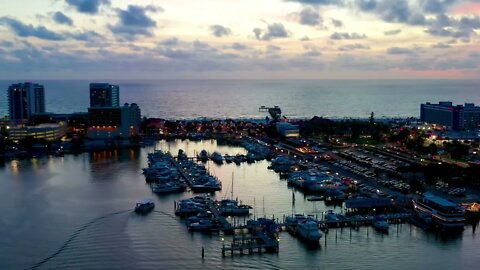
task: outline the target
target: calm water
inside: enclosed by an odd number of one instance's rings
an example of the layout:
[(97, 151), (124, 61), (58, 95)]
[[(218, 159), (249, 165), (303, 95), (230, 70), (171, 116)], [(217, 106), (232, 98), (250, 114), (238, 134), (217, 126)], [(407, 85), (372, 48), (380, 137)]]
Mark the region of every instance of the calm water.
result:
[[(182, 221), (173, 214), (174, 201), (192, 195), (187, 193), (159, 197), (151, 193), (145, 183), (141, 170), (146, 164), (146, 155), (152, 149), (112, 151), (59, 158), (46, 158), (5, 163), (0, 169), (0, 202), (3, 206), (0, 218), (0, 269), (24, 269), (37, 265), (39, 269), (224, 269), (377, 269), (476, 269), (480, 263), (479, 236), (468, 226), (461, 236), (449, 240), (425, 232), (407, 224), (391, 227), (390, 235), (382, 235), (370, 229), (363, 228), (350, 234), (349, 229), (329, 231), (326, 243), (322, 237), (320, 249), (311, 250), (287, 233), (281, 233), (280, 253), (222, 258), (220, 251), (222, 244), (220, 236), (189, 233)], [(223, 182), (224, 190), (216, 194), (217, 199), (230, 195), (233, 171), (234, 175), (234, 196), (246, 203), (255, 204), (255, 215), (280, 217), (293, 211), (314, 214), (330, 209), (321, 202), (307, 202), (301, 193), (296, 192), (296, 203), (293, 210), (291, 199), (293, 192), (278, 175), (267, 169), (269, 162), (264, 161), (238, 166), (231, 164), (220, 166), (209, 164), (210, 171), (218, 176)], [(161, 142), (156, 147), (176, 153), (179, 148), (185, 149), (190, 156), (202, 149), (232, 154), (241, 153), (244, 149), (219, 146), (213, 141), (198, 142), (176, 141), (171, 143)], [(143, 217), (134, 215), (131, 210), (135, 201), (144, 197), (153, 197), (156, 202), (155, 212)], [(205, 246), (205, 261), (201, 259), (201, 246)]]
[[(368, 117), (372, 111), (379, 117), (402, 117), (419, 116), (419, 104), (429, 101), (436, 102), (443, 100), (450, 100), (456, 103), (474, 102), (480, 105), (480, 81), (431, 81), (427, 80), (421, 81), (365, 81), (355, 80), (333, 81), (287, 80), (283, 81), (269, 80), (162, 80), (160, 81), (109, 81), (120, 85), (122, 103), (138, 103), (144, 115), (150, 117), (160, 117), (168, 119), (176, 119), (206, 117), (211, 118), (263, 118), (267, 114), (258, 112), (259, 106), (280, 106), (287, 117), (309, 118), (315, 115), (335, 118), (352, 117)], [(89, 81), (36, 81), (45, 85), (47, 111), (59, 113), (85, 111), (89, 104)], [(6, 94), (0, 94), (0, 115), (5, 115), (7, 111)], [(10, 84), (18, 81), (0, 81), (0, 89), (7, 89)]]

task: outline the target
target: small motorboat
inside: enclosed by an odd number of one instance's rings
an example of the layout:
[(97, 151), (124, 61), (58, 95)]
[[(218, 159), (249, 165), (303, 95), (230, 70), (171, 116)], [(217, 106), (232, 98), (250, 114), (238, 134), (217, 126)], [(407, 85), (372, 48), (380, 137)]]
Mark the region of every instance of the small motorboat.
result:
[(325, 200), (325, 197), (323, 196), (311, 196), (307, 198), (307, 201), (321, 201)]
[(155, 206), (155, 205), (152, 199), (144, 199), (136, 203), (134, 211), (137, 213), (142, 214), (146, 214), (153, 210)]
[(383, 216), (376, 216), (374, 219), (373, 226), (375, 229), (379, 231), (388, 233), (389, 227), (389, 223), (385, 220)]

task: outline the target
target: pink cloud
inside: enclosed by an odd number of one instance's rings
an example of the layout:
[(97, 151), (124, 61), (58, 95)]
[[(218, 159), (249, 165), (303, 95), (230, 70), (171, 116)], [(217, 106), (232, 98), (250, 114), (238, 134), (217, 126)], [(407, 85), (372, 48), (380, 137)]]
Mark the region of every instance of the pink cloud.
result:
[(480, 3), (462, 3), (464, 4), (460, 4), (452, 9), (451, 13), (457, 15), (466, 15), (473, 14), (480, 15)]

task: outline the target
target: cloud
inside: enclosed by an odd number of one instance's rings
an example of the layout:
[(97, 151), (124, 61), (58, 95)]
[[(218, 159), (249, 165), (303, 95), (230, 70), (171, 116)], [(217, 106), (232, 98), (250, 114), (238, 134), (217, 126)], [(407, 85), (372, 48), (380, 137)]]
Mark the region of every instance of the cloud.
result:
[(430, 47), (435, 48), (442, 49), (451, 48), (451, 45), (444, 43), (439, 42), (439, 43), (433, 45)]
[(425, 24), (426, 20), (425, 16), (421, 12), (417, 12), (416, 9), (412, 9), (409, 5), (409, 0), (358, 0), (355, 3), (358, 9), (364, 12), (372, 13), (378, 16), (383, 20), (387, 22), (400, 23), (404, 23), (412, 25), (421, 25)]
[(75, 8), (78, 12), (90, 14), (95, 14), (99, 12), (100, 6), (104, 5), (106, 6), (110, 5), (110, 0), (66, 0), (66, 3), (71, 6)]
[(432, 13), (436, 14), (443, 13), (452, 5), (459, 1), (455, 0), (420, 0), (420, 4), (423, 10), (427, 13)]
[(214, 35), (216, 37), (220, 37), (227, 36), (231, 34), (231, 30), (228, 28), (221, 25), (211, 25), (210, 28), (212, 35)]
[(127, 10), (119, 9), (116, 10), (119, 17), (119, 22), (114, 25), (109, 25), (109, 29), (115, 34), (119, 35), (124, 38), (128, 40), (132, 40), (139, 36), (147, 36), (149, 37), (153, 35), (153, 30), (157, 25), (155, 21), (147, 15), (147, 12), (158, 13), (156, 12), (161, 12), (164, 10), (162, 8), (154, 6), (148, 6), (144, 7), (135, 5), (128, 5)]
[(7, 17), (0, 17), (0, 24), (8, 26), (15, 34), (21, 37), (28, 37), (32, 36), (41, 39), (58, 41), (66, 38), (62, 35), (52, 31), (43, 26), (38, 26), (36, 27), (30, 24), (28, 25), (21, 22), (15, 19)]
[(335, 33), (331, 34), (330, 39), (335, 40), (349, 40), (360, 39), (364, 39), (368, 37), (364, 34), (352, 33), (343, 32), (345, 33), (333, 32)]
[(232, 44), (231, 47), (234, 50), (240, 51), (245, 50), (248, 48), (246, 45), (236, 42)]
[(73, 26), (73, 20), (69, 17), (67, 16), (63, 13), (59, 11), (53, 14), (53, 19), (56, 23), (61, 24), (70, 25), (68, 26)]
[(392, 48), (388, 48), (387, 53), (391, 55), (403, 55), (414, 54), (415, 52), (414, 50), (406, 48), (394, 47), (390, 47)]
[(320, 50), (316, 45), (309, 43), (308, 44), (304, 44), (303, 47), (306, 51), (306, 52), (301, 54), (302, 57), (314, 57), (321, 56), (322, 54)]
[(331, 21), (334, 27), (341, 27), (343, 26), (343, 22), (341, 20), (333, 19), (332, 17)]
[(331, 5), (340, 6), (344, 5), (344, 0), (285, 0), (288, 2), (297, 2), (302, 4), (315, 5)]
[(322, 24), (323, 21), (319, 14), (319, 11), (315, 9), (310, 7), (307, 7), (303, 9), (297, 14), (299, 19), (299, 23), (304, 25), (315, 26)]
[(394, 29), (396, 30), (385, 31), (384, 34), (386, 36), (391, 36), (396, 35), (402, 32), (402, 30), (400, 29)]
[(168, 47), (171, 46), (177, 46), (179, 43), (179, 39), (175, 37), (171, 38), (165, 40), (161, 42), (161, 44)]
[(339, 51), (345, 51), (362, 50), (368, 50), (371, 48), (367, 45), (366, 45), (355, 43), (357, 44), (350, 44), (339, 47)]
[(283, 24), (279, 23), (272, 23), (267, 26), (267, 29), (263, 29), (257, 28), (253, 29), (255, 36), (258, 40), (262, 40), (267, 41), (278, 38), (285, 38), (289, 36), (288, 32), (285, 28)]

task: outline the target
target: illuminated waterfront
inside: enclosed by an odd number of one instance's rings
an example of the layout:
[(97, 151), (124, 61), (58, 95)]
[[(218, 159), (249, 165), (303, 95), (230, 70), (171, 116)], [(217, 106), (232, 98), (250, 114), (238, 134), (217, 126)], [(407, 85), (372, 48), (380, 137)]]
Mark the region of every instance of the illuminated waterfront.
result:
[[(256, 269), (301, 268), (370, 269), (382, 264), (382, 268), (391, 269), (407, 268), (416, 269), (439, 268), (473, 269), (480, 260), (477, 250), (479, 242), (471, 226), (467, 226), (462, 236), (446, 239), (434, 234), (428, 234), (416, 227), (405, 224), (392, 227), (389, 235), (384, 235), (364, 226), (350, 235), (349, 229), (332, 229), (321, 242), (320, 249), (311, 250), (288, 233), (281, 233), (280, 253), (222, 258), (220, 251), (222, 244), (221, 237), (216, 235), (190, 234), (181, 220), (173, 215), (173, 201), (192, 196), (188, 193), (160, 196), (152, 194), (145, 181), (140, 169), (146, 166), (146, 154), (154, 150), (154, 146), (138, 150), (122, 150), (56, 158), (45, 158), (5, 163), (0, 172), (1, 181), (0, 196), (5, 207), (1, 220), (1, 251), (0, 269), (14, 269), (31, 267), (60, 250), (58, 254), (44, 262), (38, 269), (65, 268), (86, 269), (107, 268), (112, 269), (131, 268), (142, 269), (195, 268), (252, 268)], [(227, 164), (220, 166), (208, 164), (209, 170), (223, 181), (224, 189), (216, 195), (218, 199), (229, 195), (232, 171), (235, 179), (234, 196), (251, 205), (255, 204), (255, 216), (281, 216), (295, 211), (308, 214), (317, 213), (330, 209), (321, 202), (310, 202), (305, 200), (302, 193), (296, 192), (296, 203), (292, 208), (292, 191), (276, 173), (267, 169), (269, 161), (263, 161), (252, 164)], [(190, 142), (186, 141), (176, 141), (168, 143), (161, 141), (156, 147), (175, 153), (182, 148), (191, 156), (202, 149), (230, 154), (245, 153), (242, 148), (219, 146), (213, 141)], [(136, 216), (131, 211), (136, 200), (144, 197), (154, 197), (156, 202), (155, 212), (145, 217)], [(201, 247), (205, 247), (205, 260), (201, 259)], [(335, 211), (340, 212), (341, 208), (337, 207)]]

